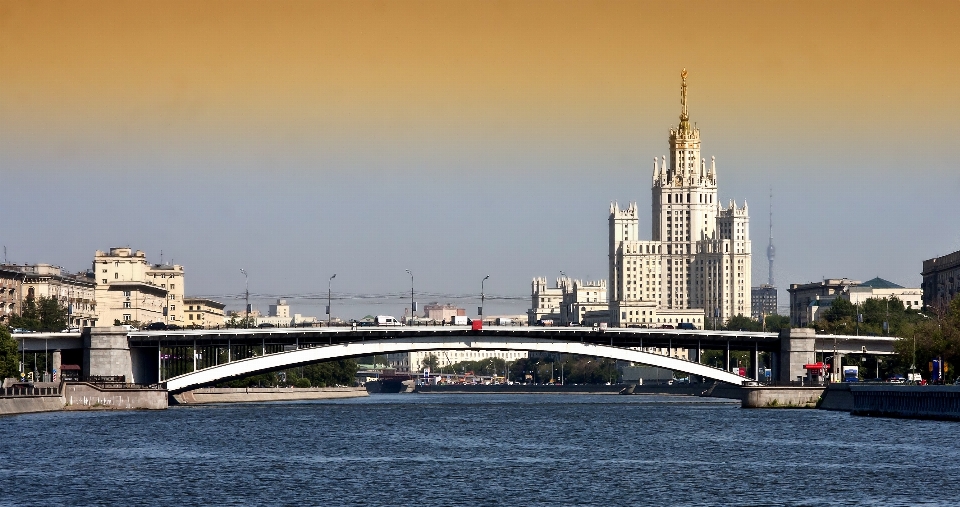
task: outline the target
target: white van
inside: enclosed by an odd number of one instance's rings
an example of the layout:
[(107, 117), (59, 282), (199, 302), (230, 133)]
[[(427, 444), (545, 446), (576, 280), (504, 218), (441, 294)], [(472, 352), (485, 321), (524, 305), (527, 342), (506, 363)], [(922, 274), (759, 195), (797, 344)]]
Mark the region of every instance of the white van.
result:
[(389, 316), (377, 315), (374, 321), (375, 325), (380, 326), (402, 326), (403, 324), (393, 317)]
[(469, 325), (469, 320), (467, 316), (450, 316), (450, 324), (453, 325), (464, 326)]

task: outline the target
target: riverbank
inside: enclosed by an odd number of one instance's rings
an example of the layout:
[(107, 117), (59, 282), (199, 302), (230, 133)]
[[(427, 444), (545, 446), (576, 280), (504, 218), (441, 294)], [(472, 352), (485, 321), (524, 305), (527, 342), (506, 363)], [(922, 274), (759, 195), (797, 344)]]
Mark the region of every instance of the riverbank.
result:
[(0, 415), (9, 415), (66, 410), (128, 410), (139, 409), (160, 410), (168, 408), (167, 391), (163, 389), (137, 386), (121, 385), (116, 386), (93, 384), (82, 382), (38, 383), (29, 388), (5, 388), (0, 395)]
[(171, 398), (175, 404), (189, 405), (215, 403), (238, 403), (313, 400), (347, 398), (368, 396), (367, 390), (363, 387), (337, 387), (335, 388), (203, 388), (172, 395)]

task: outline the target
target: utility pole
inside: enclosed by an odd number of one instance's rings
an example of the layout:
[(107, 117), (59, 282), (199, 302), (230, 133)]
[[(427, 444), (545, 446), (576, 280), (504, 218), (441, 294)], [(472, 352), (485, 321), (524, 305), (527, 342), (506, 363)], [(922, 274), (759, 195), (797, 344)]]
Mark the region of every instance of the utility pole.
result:
[(411, 304), (410, 309), (411, 307), (411, 317), (410, 315), (411, 323), (414, 316), (416, 310), (416, 306), (414, 300), (414, 276), (411, 270), (407, 269), (406, 272), (410, 274), (411, 282), (411, 294), (410, 298)]
[(332, 280), (337, 276), (334, 273), (328, 280), (328, 304), (326, 310), (328, 317), (328, 327), (330, 327), (331, 321), (331, 294), (332, 296), (331, 288)]
[(249, 294), (248, 275), (245, 269), (241, 268), (240, 271), (245, 277), (245, 311), (244, 326), (245, 328), (249, 326), (249, 316), (250, 312), (249, 299)]
[(489, 274), (482, 279), (481, 284), (481, 304), (479, 310), (479, 314), (481, 322), (483, 321), (484, 317), (484, 303), (485, 299), (484, 286), (484, 281), (490, 278)]

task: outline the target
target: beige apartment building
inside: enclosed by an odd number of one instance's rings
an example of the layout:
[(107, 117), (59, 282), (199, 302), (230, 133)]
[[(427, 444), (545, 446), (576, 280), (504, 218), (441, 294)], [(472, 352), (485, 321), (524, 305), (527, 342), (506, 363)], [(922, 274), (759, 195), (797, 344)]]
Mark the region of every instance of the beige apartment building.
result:
[(93, 263), (93, 271), (96, 281), (96, 300), (98, 304), (99, 321), (102, 326), (134, 321), (144, 324), (159, 322), (166, 324), (184, 325), (182, 304), (184, 279), (182, 266), (152, 265), (148, 263), (144, 252), (125, 247), (111, 248), (108, 252), (96, 251)]
[(615, 203), (611, 204), (609, 219), (609, 256), (610, 324), (614, 326), (670, 324), (711, 321), (722, 324), (736, 315), (751, 315), (751, 243), (749, 239), (749, 216), (746, 201), (739, 207), (733, 200), (724, 206), (719, 202), (717, 192), (718, 175), (714, 158), (709, 167), (701, 154), (700, 132), (688, 116), (686, 70), (682, 73), (680, 123), (669, 134), (670, 157), (654, 158), (652, 181), (652, 241), (638, 240), (638, 211), (635, 202), (623, 210)]
[(0, 324), (8, 324), (11, 316), (15, 315), (19, 315), (20, 303), (22, 299), (22, 282), (25, 274), (7, 264), (0, 266)]
[(563, 296), (562, 279), (557, 277), (554, 287), (549, 287), (545, 277), (533, 278), (531, 285), (531, 307), (527, 312), (527, 323), (532, 326), (542, 322), (549, 321), (559, 324), (560, 314), (560, 307), (563, 302)]
[(0, 267), (0, 316), (5, 315), (21, 314), (23, 302), (28, 298), (38, 298), (42, 297), (55, 299), (68, 313), (67, 323), (69, 327), (88, 327), (96, 325), (97, 317), (95, 295), (95, 283), (89, 273), (67, 273), (61, 267), (48, 264), (17, 265), (10, 264)]
[(223, 327), (225, 324), (225, 316), (224, 309), (226, 305), (210, 299), (193, 297), (183, 297), (182, 304), (184, 308), (185, 321), (186, 327), (215, 328)]

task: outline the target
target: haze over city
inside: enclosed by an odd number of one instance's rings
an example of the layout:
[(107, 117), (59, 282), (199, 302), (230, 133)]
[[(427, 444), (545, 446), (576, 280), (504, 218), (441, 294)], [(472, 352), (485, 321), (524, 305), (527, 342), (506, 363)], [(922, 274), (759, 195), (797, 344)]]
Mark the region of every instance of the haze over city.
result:
[(89, 269), (95, 251), (124, 245), (147, 252), (149, 261), (183, 264), (187, 294), (216, 298), (240, 310), (246, 269), (255, 306), (263, 310), (274, 297), (289, 296), (296, 312), (322, 316), (331, 274), (335, 316), (353, 318), (376, 313), (401, 314), (409, 300), (411, 270), (419, 302), (452, 302), (475, 312), (484, 275), (489, 313), (521, 314), (529, 306), (530, 280), (537, 276), (606, 280), (608, 204), (638, 202), (642, 239), (650, 239), (650, 185), (654, 158), (668, 153), (668, 130), (678, 122), (680, 69), (688, 69), (690, 119), (701, 129), (704, 157), (716, 156), (720, 201), (749, 202), (754, 286), (767, 281), (768, 194), (773, 193), (775, 279), (784, 303), (788, 284), (843, 277), (865, 280), (878, 276), (908, 287), (920, 286), (921, 261), (960, 249), (954, 218), (958, 216), (960, 111), (958, 2), (750, 2), (272, 2), (0, 2), (0, 212), (6, 219), (0, 238), (8, 262), (56, 264), (74, 272)]

